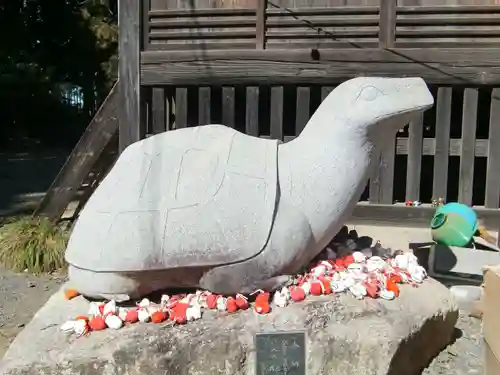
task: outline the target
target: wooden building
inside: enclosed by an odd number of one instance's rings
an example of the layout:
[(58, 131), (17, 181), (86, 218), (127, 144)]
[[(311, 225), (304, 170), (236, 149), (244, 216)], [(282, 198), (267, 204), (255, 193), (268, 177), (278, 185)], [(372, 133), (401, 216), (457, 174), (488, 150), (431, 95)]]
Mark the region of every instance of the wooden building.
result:
[[(113, 139), (119, 139), (119, 150), (149, 135), (177, 128), (213, 123), (221, 123), (252, 135), (289, 140), (298, 135), (326, 94), (342, 81), (357, 76), (419, 76), (424, 78), (435, 94), (436, 105), (397, 136), (381, 156), (379, 165), (354, 213), (356, 220), (399, 222), (408, 218), (406, 225), (427, 225), (433, 210), (429, 203), (434, 198), (457, 200), (474, 206), (490, 226), (500, 227), (500, 21), (500, 1), (447, 0), (119, 0), (120, 48), (119, 81), (89, 127), (40, 206), (39, 212), (58, 219), (99, 159), (101, 173), (89, 183), (93, 188), (112, 164), (112, 158), (98, 158), (116, 147)], [(427, 204), (420, 207), (407, 207), (396, 202), (420, 200)]]

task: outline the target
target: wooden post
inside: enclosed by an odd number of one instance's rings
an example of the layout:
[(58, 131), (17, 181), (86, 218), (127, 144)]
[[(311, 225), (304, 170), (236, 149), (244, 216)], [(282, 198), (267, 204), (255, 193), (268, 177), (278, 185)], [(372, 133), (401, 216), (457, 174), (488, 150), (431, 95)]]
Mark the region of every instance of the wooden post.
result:
[(266, 18), (267, 0), (258, 0), (256, 11), (256, 49), (265, 49), (266, 39)]
[(119, 102), (118, 106), (119, 110), (119, 149), (121, 153), (128, 145), (140, 140), (141, 131), (140, 120), (141, 122), (140, 109), (140, 49), (141, 43), (140, 30), (141, 10), (140, 12), (141, 2), (137, 0), (119, 0)]
[(393, 48), (395, 44), (396, 34), (396, 16), (397, 0), (381, 0), (379, 19), (379, 48)]
[[(374, 175), (370, 178), (369, 197), (370, 203), (383, 204), (393, 204), (393, 198), (394, 175), (395, 159), (396, 135), (382, 151), (377, 160), (373, 160), (375, 164), (378, 160), (378, 165)], [(397, 0), (382, 0), (380, 5), (379, 24), (379, 47), (384, 49), (387, 48), (393, 48), (395, 44), (396, 12)]]

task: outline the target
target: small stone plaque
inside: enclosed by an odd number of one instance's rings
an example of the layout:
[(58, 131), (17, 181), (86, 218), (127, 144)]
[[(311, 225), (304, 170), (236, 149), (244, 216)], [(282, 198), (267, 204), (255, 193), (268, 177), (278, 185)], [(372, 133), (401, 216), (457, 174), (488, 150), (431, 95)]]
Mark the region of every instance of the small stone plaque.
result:
[(259, 333), (255, 335), (256, 359), (256, 375), (306, 375), (306, 343), (305, 332), (274, 332), (272, 333)]

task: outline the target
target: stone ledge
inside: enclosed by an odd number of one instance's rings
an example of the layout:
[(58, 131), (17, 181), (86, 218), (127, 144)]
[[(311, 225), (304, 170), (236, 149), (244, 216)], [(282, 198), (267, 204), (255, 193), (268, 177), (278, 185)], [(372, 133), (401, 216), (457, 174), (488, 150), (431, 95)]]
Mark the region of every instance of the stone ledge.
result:
[(436, 281), (428, 279), (419, 288), (403, 285), (399, 299), (391, 301), (367, 299), (357, 300), (348, 295), (312, 297), (301, 303), (292, 304), (285, 308), (275, 308), (270, 315), (260, 316), (249, 310), (230, 315), (208, 311), (201, 320), (182, 326), (171, 327), (167, 325), (137, 324), (115, 331), (109, 330), (93, 333), (88, 337), (78, 339), (60, 332), (59, 327), (61, 323), (87, 311), (88, 303), (80, 297), (71, 301), (65, 301), (61, 290), (54, 295), (13, 342), (0, 365), (0, 374), (11, 375), (54, 374), (108, 375), (171, 374), (200, 374), (254, 375), (255, 351), (253, 347), (254, 332), (306, 329), (307, 333), (308, 363), (308, 375), (330, 374), (383, 375), (417, 375), (451, 341), (458, 315), (458, 308), (448, 290)]

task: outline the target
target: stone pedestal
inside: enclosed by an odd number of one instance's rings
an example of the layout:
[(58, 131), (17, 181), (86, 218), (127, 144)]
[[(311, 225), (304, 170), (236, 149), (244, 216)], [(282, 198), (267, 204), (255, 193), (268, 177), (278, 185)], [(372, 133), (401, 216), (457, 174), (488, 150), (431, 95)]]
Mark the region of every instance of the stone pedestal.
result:
[(403, 286), (399, 299), (389, 301), (368, 299), (356, 300), (349, 295), (310, 297), (302, 303), (292, 304), (285, 308), (273, 307), (272, 314), (260, 316), (249, 310), (231, 315), (209, 311), (198, 321), (182, 326), (136, 324), (117, 331), (108, 330), (94, 333), (87, 337), (79, 338), (62, 333), (59, 329), (61, 323), (87, 311), (89, 303), (80, 297), (71, 301), (64, 300), (62, 291), (53, 296), (15, 340), (1, 362), (0, 374), (26, 374), (137, 375), (141, 374), (204, 375), (216, 374), (239, 375), (255, 375), (254, 333), (264, 331), (305, 330), (307, 334), (307, 358), (308, 375), (352, 375), (418, 375), (431, 359), (451, 341), (458, 314), (456, 305), (446, 288), (432, 279), (426, 281), (419, 287)]

